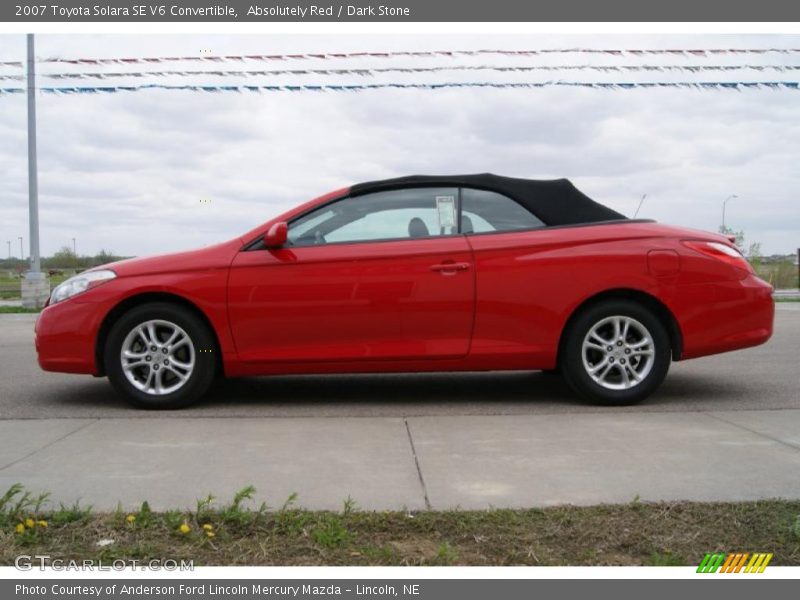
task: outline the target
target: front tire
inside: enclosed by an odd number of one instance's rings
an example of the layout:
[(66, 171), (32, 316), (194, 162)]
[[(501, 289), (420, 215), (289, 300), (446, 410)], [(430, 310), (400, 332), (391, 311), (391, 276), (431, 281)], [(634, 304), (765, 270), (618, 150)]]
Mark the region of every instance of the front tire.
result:
[(152, 302), (135, 307), (119, 318), (110, 330), (104, 351), (105, 366), (110, 381), (115, 390), (137, 408), (154, 409), (173, 409), (186, 407), (199, 401), (213, 381), (216, 369), (216, 346), (213, 334), (205, 323), (191, 311), (177, 305), (163, 302)]
[(575, 391), (590, 402), (601, 405), (630, 405), (645, 399), (659, 387), (667, 373), (671, 362), (671, 347), (668, 333), (663, 323), (647, 308), (636, 302), (621, 299), (604, 301), (589, 307), (578, 314), (569, 326), (562, 351), (561, 364), (565, 379)]

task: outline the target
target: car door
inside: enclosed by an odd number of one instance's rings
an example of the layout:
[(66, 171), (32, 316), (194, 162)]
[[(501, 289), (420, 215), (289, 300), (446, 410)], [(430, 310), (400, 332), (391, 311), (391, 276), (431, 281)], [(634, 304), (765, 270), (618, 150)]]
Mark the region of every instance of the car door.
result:
[(476, 316), (470, 354), (474, 358), (503, 356), (506, 366), (514, 364), (515, 356), (521, 360), (521, 365), (536, 364), (539, 355), (548, 355), (557, 344), (557, 332), (552, 325), (558, 322), (550, 310), (544, 308), (561, 292), (552, 282), (571, 277), (563, 264), (552, 261), (550, 249), (558, 246), (557, 233), (550, 232), (539, 218), (513, 199), (492, 191), (463, 188), (461, 192), (461, 227), (471, 246), (476, 275)]
[(456, 228), (458, 190), (451, 188), (410, 188), (345, 198), (315, 209), (289, 223), (289, 238), (285, 247), (275, 250), (262, 249), (243, 251), (235, 258), (230, 272), (228, 300), (232, 331), (240, 360), (261, 362), (290, 361), (407, 360), (425, 358), (453, 358), (467, 355), (472, 330), (475, 287), (470, 246)]

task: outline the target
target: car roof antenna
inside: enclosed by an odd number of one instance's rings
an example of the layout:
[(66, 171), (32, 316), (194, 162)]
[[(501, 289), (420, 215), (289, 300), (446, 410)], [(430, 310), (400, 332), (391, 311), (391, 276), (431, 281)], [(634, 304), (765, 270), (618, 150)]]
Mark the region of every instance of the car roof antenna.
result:
[(641, 199), (634, 214), (632, 218), (636, 218), (642, 206), (644, 201), (647, 196), (646, 192), (645, 194), (643, 194)]

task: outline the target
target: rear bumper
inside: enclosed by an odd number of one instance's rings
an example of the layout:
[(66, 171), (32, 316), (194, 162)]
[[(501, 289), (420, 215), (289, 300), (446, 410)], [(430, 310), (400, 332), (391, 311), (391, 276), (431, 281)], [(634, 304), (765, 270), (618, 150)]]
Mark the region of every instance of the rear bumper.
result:
[(773, 332), (775, 306), (772, 294), (774, 288), (754, 275), (749, 275), (742, 280), (709, 284), (703, 293), (712, 296), (712, 300), (686, 307), (684, 319), (679, 319), (683, 336), (683, 350), (681, 359), (687, 359), (741, 349), (762, 344), (769, 340)]
[(84, 303), (67, 300), (60, 303), (46, 307), (40, 315), (35, 324), (35, 343), (39, 365), (43, 370), (48, 371), (100, 375), (95, 358), (95, 339), (100, 325), (102, 313), (96, 303)]

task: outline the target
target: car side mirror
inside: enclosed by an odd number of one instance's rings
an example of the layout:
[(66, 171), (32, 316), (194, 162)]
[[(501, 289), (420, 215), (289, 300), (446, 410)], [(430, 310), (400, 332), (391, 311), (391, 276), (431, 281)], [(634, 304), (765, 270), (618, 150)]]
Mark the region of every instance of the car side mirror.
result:
[(264, 236), (264, 243), (267, 249), (277, 249), (282, 247), (286, 244), (288, 237), (288, 226), (286, 222), (279, 222), (272, 225)]

